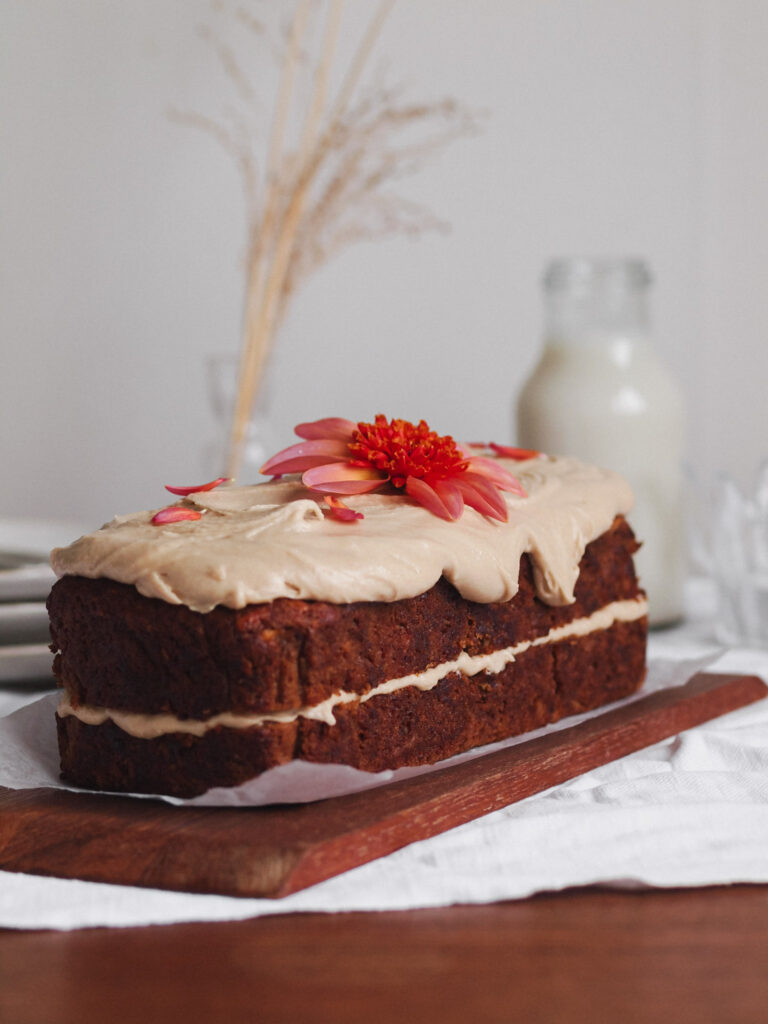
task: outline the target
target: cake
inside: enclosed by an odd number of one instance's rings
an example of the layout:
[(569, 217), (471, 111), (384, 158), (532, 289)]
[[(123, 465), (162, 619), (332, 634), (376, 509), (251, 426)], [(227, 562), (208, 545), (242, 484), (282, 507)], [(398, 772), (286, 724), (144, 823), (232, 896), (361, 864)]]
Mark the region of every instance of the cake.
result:
[[(55, 674), (63, 692), (57, 716), (62, 778), (92, 789), (192, 797), (212, 787), (236, 785), (291, 760), (348, 765), (369, 772), (437, 761), (628, 696), (644, 679), (647, 606), (632, 563), (638, 544), (626, 519), (632, 504), (631, 490), (621, 477), (578, 461), (500, 449), (501, 457), (477, 457), (458, 447), (463, 463), (444, 479), (469, 469), (461, 508), (428, 472), (421, 478), (449, 503), (443, 510), (389, 467), (336, 473), (339, 479), (371, 482), (341, 501), (326, 471), (324, 495), (293, 472), (261, 484), (187, 489), (170, 509), (123, 516), (51, 555), (58, 577), (48, 600)], [(468, 482), (477, 468), (504, 488), (502, 512), (475, 500)]]

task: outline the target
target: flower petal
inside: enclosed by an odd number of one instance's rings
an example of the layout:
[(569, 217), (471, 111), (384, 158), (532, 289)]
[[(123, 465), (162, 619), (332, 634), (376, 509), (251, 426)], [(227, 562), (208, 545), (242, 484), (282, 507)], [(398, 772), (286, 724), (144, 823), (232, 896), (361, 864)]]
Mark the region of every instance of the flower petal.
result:
[(482, 514), (503, 522), (508, 520), (508, 510), (503, 496), (493, 483), (481, 476), (468, 472), (455, 480), (456, 485), (460, 489), (465, 503)]
[(342, 441), (330, 439), (319, 439), (300, 442), (285, 449), (273, 456), (261, 467), (260, 472), (265, 475), (281, 475), (286, 473), (299, 472), (327, 463), (344, 462), (349, 458), (349, 451), (347, 445)]
[(150, 521), (155, 525), (163, 525), (177, 522), (185, 520), (198, 520), (202, 517), (200, 512), (190, 508), (179, 506), (169, 506), (157, 512)]
[(485, 478), (499, 489), (511, 492), (523, 497), (527, 495), (521, 483), (506, 469), (493, 460), (477, 456), (469, 459), (467, 472), (472, 473)]
[(302, 481), (306, 486), (314, 490), (325, 491), (336, 494), (354, 494), (365, 493), (376, 489), (386, 482), (386, 477), (373, 468), (365, 468), (352, 466), (348, 463), (327, 463), (323, 465), (311, 468), (303, 474)]
[(451, 508), (432, 486), (423, 479), (412, 476), (407, 476), (405, 486), (406, 492), (416, 501), (433, 514), (446, 520), (453, 521), (459, 517), (463, 508), (458, 515), (452, 514)]
[(310, 488), (314, 490), (325, 490), (331, 493), (348, 496), (368, 493), (377, 489), (385, 482), (378, 479), (378, 481), (352, 481), (326, 482), (322, 486)]
[(454, 479), (446, 479), (444, 480), (434, 481), (432, 485), (436, 493), (447, 509), (451, 520), (456, 520), (462, 515), (464, 506), (464, 500), (461, 491), (456, 485)]
[(294, 431), (299, 437), (310, 440), (325, 438), (329, 439), (349, 441), (356, 427), (355, 423), (348, 419), (331, 417), (310, 422), (302, 423), (295, 427)]
[(492, 441), (488, 446), (497, 456), (508, 458), (520, 461), (539, 457), (541, 453), (537, 450), (521, 448), (513, 446), (500, 445)]
[(194, 493), (205, 492), (212, 490), (218, 486), (228, 481), (231, 478), (223, 477), (202, 485), (186, 487), (177, 487), (165, 485), (166, 490), (173, 494), (181, 496), (187, 496)]
[(323, 500), (328, 507), (325, 511), (328, 516), (345, 522), (355, 521), (364, 518), (364, 514), (348, 507), (342, 500), (330, 494), (323, 495)]

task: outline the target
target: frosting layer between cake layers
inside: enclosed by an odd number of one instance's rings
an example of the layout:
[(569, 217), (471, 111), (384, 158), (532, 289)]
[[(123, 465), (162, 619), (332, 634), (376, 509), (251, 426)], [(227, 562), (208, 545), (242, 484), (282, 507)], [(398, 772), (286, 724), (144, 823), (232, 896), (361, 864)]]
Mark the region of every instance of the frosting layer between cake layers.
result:
[(425, 593), (443, 576), (468, 600), (485, 603), (511, 600), (517, 592), (520, 556), (530, 554), (537, 596), (552, 606), (571, 604), (585, 547), (609, 528), (617, 515), (626, 515), (634, 504), (630, 487), (619, 475), (569, 458), (542, 457), (521, 462), (499, 459), (524, 484), (528, 497), (505, 495), (509, 522), (492, 521), (467, 507), (458, 522), (443, 521), (402, 494), (376, 493), (351, 497), (350, 502), (365, 518), (347, 524), (325, 517), (317, 496), (293, 477), (250, 486), (232, 486), (194, 494), (180, 503), (201, 511), (201, 519), (160, 526), (151, 524), (152, 511), (119, 516), (99, 530), (53, 552), (51, 562), (56, 574), (109, 579), (134, 586), (142, 594), (205, 613), (218, 605), (236, 609), (285, 597), (343, 604), (358, 601), (396, 601)]
[(290, 723), (300, 717), (326, 723), (331, 726), (336, 724), (334, 710), (337, 706), (356, 702), (365, 703), (373, 698), (394, 693), (411, 686), (423, 691), (430, 691), (447, 676), (457, 672), (468, 678), (482, 673), (497, 674), (524, 652), (532, 648), (586, 636), (593, 632), (607, 629), (619, 622), (634, 622), (647, 615), (647, 600), (640, 598), (617, 601), (588, 616), (551, 629), (548, 633), (512, 646), (480, 655), (472, 655), (462, 652), (456, 659), (398, 679), (389, 680), (362, 694), (340, 690), (316, 705), (293, 710), (259, 714), (219, 713), (206, 720), (179, 717), (170, 713), (148, 714), (87, 706), (74, 706), (65, 692), (56, 711), (62, 717), (72, 715), (88, 725), (101, 725), (110, 720), (133, 737), (150, 739), (171, 733), (185, 733), (200, 737), (213, 728), (221, 727), (243, 729), (260, 726), (267, 722)]

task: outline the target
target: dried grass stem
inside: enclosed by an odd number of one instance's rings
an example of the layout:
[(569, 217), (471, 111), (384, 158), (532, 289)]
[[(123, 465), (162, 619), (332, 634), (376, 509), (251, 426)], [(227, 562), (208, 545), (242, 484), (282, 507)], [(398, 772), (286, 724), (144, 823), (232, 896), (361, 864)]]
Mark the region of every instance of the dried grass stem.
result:
[[(257, 143), (244, 118), (230, 111), (224, 124), (200, 114), (172, 114), (210, 135), (235, 161), (242, 179), (248, 212), (247, 278), (243, 313), (241, 353), (225, 474), (238, 477), (249, 422), (274, 339), (290, 299), (303, 279), (347, 246), (377, 237), (443, 229), (447, 226), (420, 205), (383, 190), (383, 186), (418, 170), (429, 157), (453, 140), (476, 130), (478, 120), (450, 100), (417, 104), (401, 103), (393, 91), (377, 88), (359, 98), (359, 86), (394, 0), (381, 0), (354, 53), (334, 100), (329, 102), (330, 79), (344, 12), (344, 0), (328, 0), (318, 57), (307, 61), (304, 48), (318, 4), (308, 0), (297, 0), (282, 59), (265, 161), (260, 158)], [(256, 93), (232, 51), (208, 32), (207, 36), (241, 103), (251, 111), (256, 105)], [(295, 117), (298, 76), (311, 76), (311, 91), (295, 147), (289, 147), (288, 134)], [(262, 22), (238, 9), (237, 19), (261, 39), (265, 34)]]

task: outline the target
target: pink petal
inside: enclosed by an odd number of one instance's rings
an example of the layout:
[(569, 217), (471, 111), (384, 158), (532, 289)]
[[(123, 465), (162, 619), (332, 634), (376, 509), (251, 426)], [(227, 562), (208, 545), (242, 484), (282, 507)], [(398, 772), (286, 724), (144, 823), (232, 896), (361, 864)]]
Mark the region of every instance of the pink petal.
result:
[(230, 478), (223, 477), (202, 485), (186, 487), (176, 487), (165, 485), (166, 490), (173, 494), (181, 496), (187, 496), (194, 493), (207, 492), (228, 481)]
[(331, 417), (311, 422), (301, 423), (294, 428), (294, 432), (300, 437), (310, 440), (323, 438), (347, 441), (351, 440), (352, 435), (357, 426), (354, 422), (343, 418), (335, 418)]
[(507, 522), (508, 516), (507, 507), (503, 497), (492, 483), (481, 476), (466, 472), (455, 481), (462, 494), (465, 503), (482, 514), (503, 522)]
[(179, 506), (171, 506), (158, 511), (151, 520), (151, 523), (155, 525), (163, 525), (177, 522), (185, 520), (197, 520), (201, 519), (201, 513), (193, 509)]
[(310, 488), (314, 490), (325, 490), (331, 493), (345, 495), (355, 495), (368, 493), (377, 489), (385, 482), (380, 480), (375, 482), (363, 481), (355, 481), (327, 482), (320, 487)]
[(385, 478), (374, 468), (364, 468), (352, 466), (348, 463), (335, 463), (318, 466), (310, 469), (303, 474), (302, 481), (306, 486), (312, 489), (337, 494), (357, 494), (364, 493), (377, 489), (385, 482)]
[(345, 503), (335, 496), (328, 494), (322, 498), (328, 507), (327, 514), (332, 517), (345, 522), (354, 521), (364, 518), (363, 514), (348, 507)]
[(467, 473), (473, 473), (486, 479), (502, 490), (508, 491), (522, 497), (527, 497), (526, 493), (520, 482), (510, 472), (493, 460), (477, 456), (469, 459)]
[(327, 463), (340, 462), (346, 461), (350, 454), (346, 443), (338, 440), (325, 439), (302, 441), (283, 450), (272, 457), (261, 467), (260, 472), (265, 475), (281, 475), (286, 473), (299, 472)]
[(338, 464), (345, 460), (332, 456), (317, 455), (313, 456), (305, 456), (287, 460), (276, 464), (274, 468), (266, 472), (275, 479), (280, 479), (283, 475), (293, 473), (300, 473), (319, 466)]
[(408, 494), (431, 513), (441, 518), (451, 521), (457, 519), (458, 515), (452, 515), (449, 506), (441, 497), (436, 490), (422, 479), (408, 475), (406, 479), (405, 489)]
[(449, 519), (454, 520), (459, 519), (463, 512), (464, 504), (462, 493), (452, 479), (435, 481), (432, 485), (438, 496), (445, 506), (449, 514)]
[(521, 461), (538, 457), (541, 453), (537, 450), (501, 445), (491, 442), (488, 446), (498, 456)]

